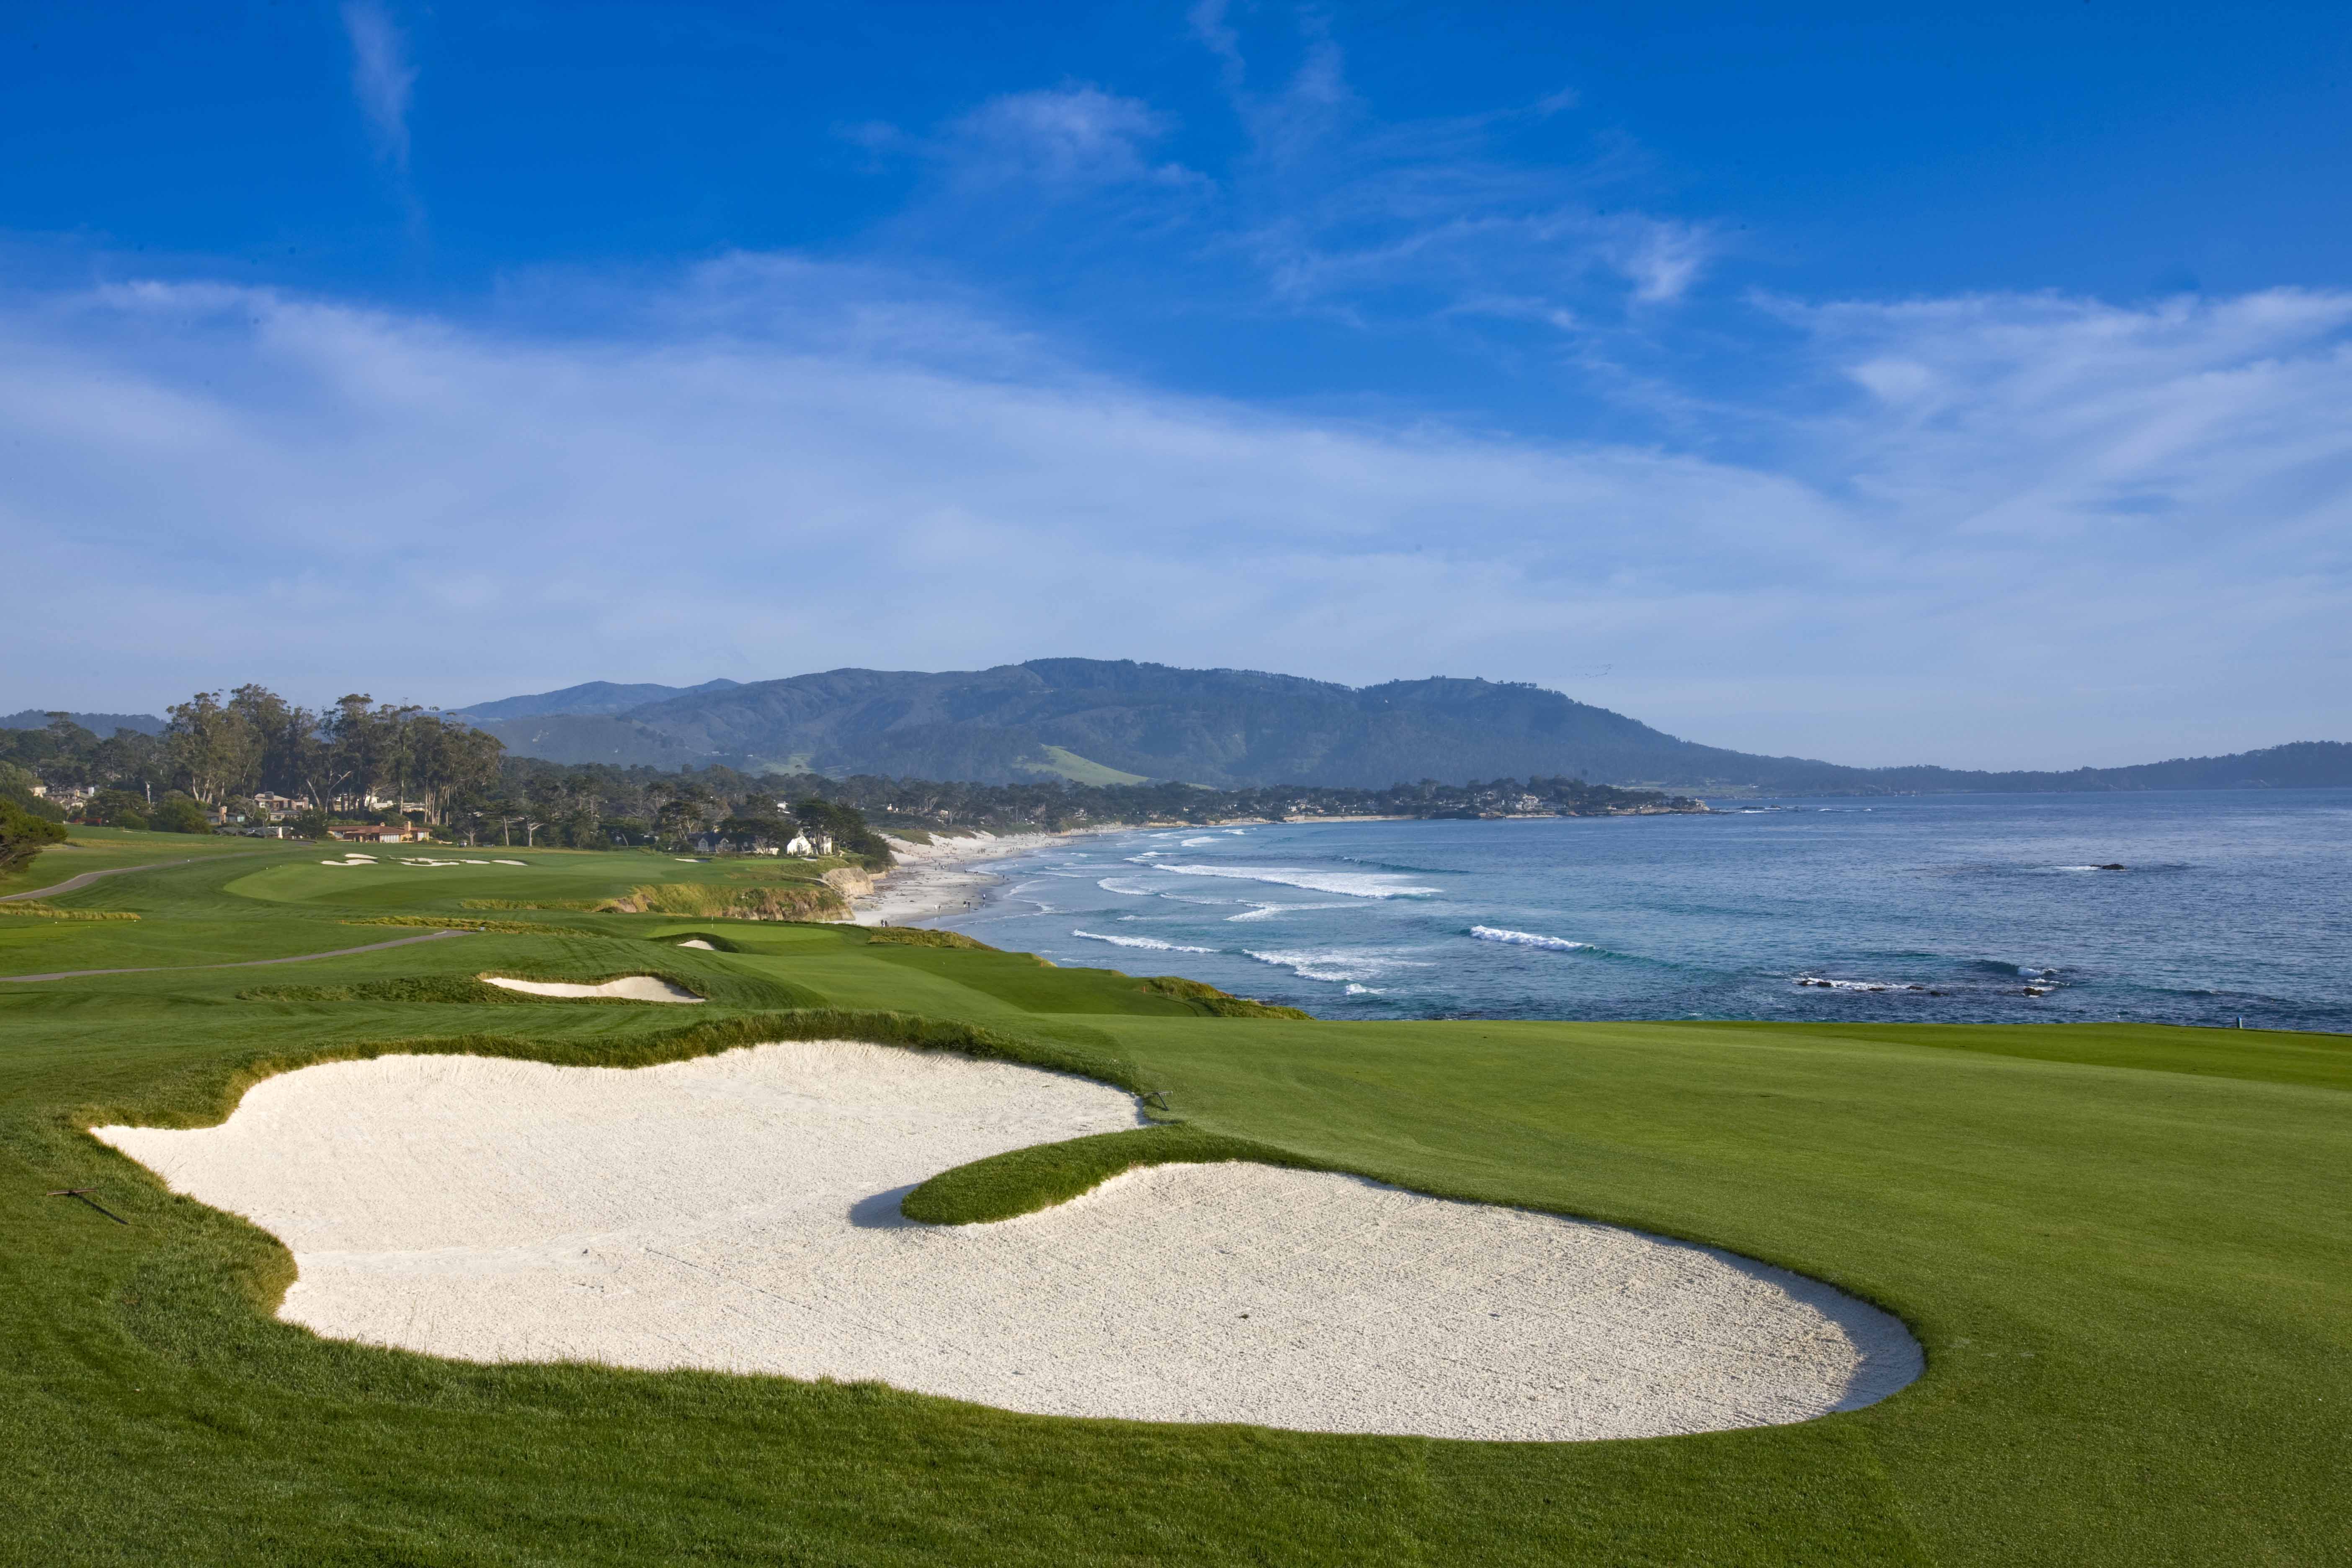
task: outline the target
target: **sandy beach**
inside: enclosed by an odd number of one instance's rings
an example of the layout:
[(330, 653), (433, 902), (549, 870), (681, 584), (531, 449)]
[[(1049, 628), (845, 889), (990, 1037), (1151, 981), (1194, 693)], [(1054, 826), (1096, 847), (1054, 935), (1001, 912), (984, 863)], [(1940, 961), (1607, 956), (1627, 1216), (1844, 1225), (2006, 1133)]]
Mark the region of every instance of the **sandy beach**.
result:
[(937, 837), (927, 846), (884, 835), (899, 865), (876, 879), (876, 892), (855, 900), (854, 922), (864, 925), (907, 924), (977, 908), (985, 889), (998, 879), (987, 865), (1044, 847), (1066, 838), (1129, 829), (1123, 827), (997, 836), (980, 831), (969, 837)]

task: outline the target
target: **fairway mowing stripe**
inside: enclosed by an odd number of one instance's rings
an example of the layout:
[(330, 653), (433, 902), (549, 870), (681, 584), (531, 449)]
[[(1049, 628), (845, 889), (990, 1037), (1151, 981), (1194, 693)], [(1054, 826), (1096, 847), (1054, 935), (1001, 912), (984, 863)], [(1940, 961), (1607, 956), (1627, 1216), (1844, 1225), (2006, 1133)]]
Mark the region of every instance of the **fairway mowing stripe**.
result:
[(200, 860), (249, 858), (267, 851), (251, 851), (214, 857), (190, 857), (176, 860), (97, 870), (80, 874), (53, 887), (0, 896), (0, 902), (39, 899), (46, 896), (76, 890), (103, 878), (133, 872), (195, 863)]
[(59, 979), (128, 973), (174, 972), (282, 964), (373, 952), (446, 938), (478, 934), (469, 931), (444, 930), (423, 935), (330, 952), (255, 961), (243, 961), (220, 964), (105, 969), (16, 975), (0, 975), (0, 982), (41, 982)]

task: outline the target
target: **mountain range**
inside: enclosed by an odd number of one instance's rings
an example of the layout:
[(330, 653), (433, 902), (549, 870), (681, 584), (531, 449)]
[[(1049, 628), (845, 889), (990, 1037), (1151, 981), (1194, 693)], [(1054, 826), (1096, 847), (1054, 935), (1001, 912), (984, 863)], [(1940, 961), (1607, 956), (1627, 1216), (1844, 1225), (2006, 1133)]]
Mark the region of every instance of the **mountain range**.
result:
[(2352, 745), (2312, 741), (2237, 754), (2102, 769), (1994, 773), (1930, 767), (1855, 768), (1810, 759), (1755, 755), (1681, 740), (1628, 717), (1534, 685), (1444, 677), (1360, 688), (1265, 672), (1066, 658), (942, 673), (843, 669), (744, 684), (720, 680), (692, 688), (591, 684), (457, 710), (520, 755), (567, 763), (875, 774), (1003, 784), (1057, 777), (1094, 784), (1170, 779), (1220, 787), (1294, 784), (1380, 788), (1425, 778), (1451, 784), (1502, 777), (1576, 776), (1596, 783), (1789, 795), (2352, 786)]
[(593, 716), (614, 714), (670, 699), (738, 688), (741, 683), (721, 678), (690, 687), (674, 687), (652, 683), (587, 682), (551, 692), (514, 697), (478, 704), (455, 711), (455, 716), (471, 721), (524, 719), (555, 715)]
[[(156, 715), (87, 712), (68, 712), (67, 719), (103, 739), (111, 736), (117, 729), (127, 729), (151, 735), (161, 735), (166, 728), (166, 721)], [(50, 721), (48, 711), (28, 709), (18, 712), (0, 717), (0, 729), (37, 730), (45, 728)]]

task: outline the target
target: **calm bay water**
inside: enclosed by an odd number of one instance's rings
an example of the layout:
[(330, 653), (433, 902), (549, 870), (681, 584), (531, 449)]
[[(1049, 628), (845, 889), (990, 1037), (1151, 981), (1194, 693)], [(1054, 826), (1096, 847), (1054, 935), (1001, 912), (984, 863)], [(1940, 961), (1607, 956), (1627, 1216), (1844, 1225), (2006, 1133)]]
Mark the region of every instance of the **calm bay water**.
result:
[(1731, 802), (1707, 816), (1288, 825), (1083, 837), (996, 867), (1003, 879), (979, 910), (934, 922), (1065, 963), (1180, 974), (1330, 1017), (1773, 1018), (1973, 1022), (2130, 1020), (2352, 1032), (2352, 790)]

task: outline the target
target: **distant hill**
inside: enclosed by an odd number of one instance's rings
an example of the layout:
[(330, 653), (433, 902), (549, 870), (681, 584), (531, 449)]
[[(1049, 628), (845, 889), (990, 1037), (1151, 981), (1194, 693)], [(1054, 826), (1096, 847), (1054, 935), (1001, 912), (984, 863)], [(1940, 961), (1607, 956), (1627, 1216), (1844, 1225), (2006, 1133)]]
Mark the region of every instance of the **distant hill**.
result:
[(665, 700), (737, 688), (740, 683), (721, 678), (696, 686), (680, 688), (650, 683), (622, 684), (602, 681), (589, 682), (550, 692), (502, 699), (456, 710), (457, 716), (475, 721), (525, 719), (551, 715), (611, 715)]
[[(1093, 784), (1130, 777), (1231, 787), (1291, 783), (1376, 788), (1427, 778), (1454, 784), (1503, 777), (1573, 776), (1597, 783), (1795, 795), (2352, 785), (2352, 745), (2307, 742), (2238, 755), (2072, 772), (1984, 773), (1927, 767), (1862, 769), (1807, 759), (1753, 755), (1685, 741), (1619, 714), (1533, 685), (1441, 678), (1360, 688), (1250, 670), (1193, 670), (1126, 661), (1046, 659), (977, 671), (936, 673), (843, 669), (749, 684), (721, 683), (622, 709), (492, 712), (566, 698), (562, 691), (464, 710), (519, 754), (564, 763), (730, 767), (1008, 783), (1058, 777)], [(596, 694), (640, 689), (596, 683), (570, 691)]]
[[(151, 735), (161, 735), (166, 728), (166, 721), (160, 717), (143, 714), (68, 713), (70, 721), (103, 739), (111, 736), (117, 729), (127, 729)], [(0, 718), (0, 729), (43, 729), (49, 723), (48, 713), (43, 710), (30, 709)]]

